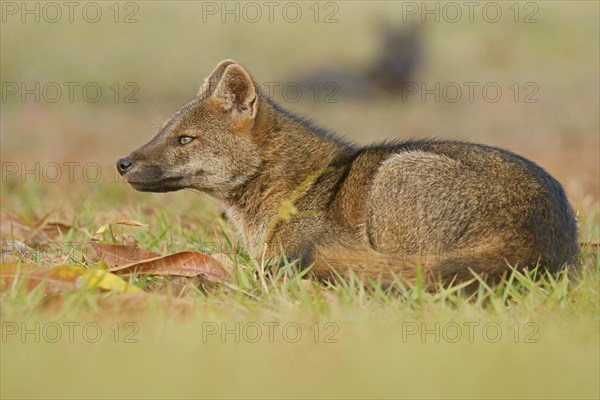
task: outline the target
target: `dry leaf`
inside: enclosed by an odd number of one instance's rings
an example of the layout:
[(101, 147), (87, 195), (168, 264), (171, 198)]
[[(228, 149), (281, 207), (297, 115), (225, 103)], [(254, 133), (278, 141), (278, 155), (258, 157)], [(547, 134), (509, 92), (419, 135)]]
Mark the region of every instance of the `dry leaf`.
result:
[(24, 223), (21, 219), (10, 213), (3, 211), (0, 214), (0, 238), (3, 240), (7, 240), (12, 239), (24, 241), (27, 237), (31, 230), (31, 228)]
[(89, 247), (95, 251), (95, 254), (88, 254), (88, 258), (93, 262), (97, 262), (101, 260), (106, 264), (112, 266), (116, 266), (138, 262), (149, 259), (160, 257), (161, 255), (135, 246), (113, 244), (109, 243), (90, 243)]
[(132, 226), (143, 227), (147, 227), (150, 225), (142, 223), (134, 220), (121, 220), (116, 222), (111, 223), (111, 225), (123, 225)]
[(30, 264), (14, 264), (2, 264), (0, 267), (0, 288), (4, 289), (10, 285), (17, 278), (26, 280), (28, 290), (32, 290), (40, 284), (45, 283), (45, 291), (51, 293), (77, 289), (82, 287), (95, 288), (119, 292), (134, 292), (142, 290), (129, 284), (121, 278), (107, 271), (101, 270), (94, 270), (88, 269), (82, 266), (72, 265), (64, 265), (48, 268)]
[(138, 262), (123, 265), (110, 269), (110, 271), (121, 274), (137, 272), (144, 274), (159, 275), (185, 276), (187, 277), (204, 276), (212, 281), (219, 282), (228, 279), (228, 272), (223, 268), (219, 262), (210, 256), (197, 252), (186, 251), (164, 256), (157, 257)]
[(79, 280), (78, 284), (90, 288), (99, 288), (110, 291), (123, 292), (141, 292), (142, 290), (135, 286), (130, 285), (120, 277), (107, 271), (98, 269), (90, 269), (84, 268), (86, 271)]
[(55, 241), (70, 230), (72, 226), (59, 222), (47, 222), (48, 214), (38, 219), (33, 227), (28, 226), (23, 220), (12, 214), (5, 212), (0, 212), (0, 236), (2, 240), (14, 239), (23, 241), (29, 243), (35, 243)]
[(33, 228), (31, 235), (28, 240), (29, 243), (49, 242), (59, 239), (67, 233), (71, 228), (71, 226), (58, 222), (46, 222), (41, 225)]

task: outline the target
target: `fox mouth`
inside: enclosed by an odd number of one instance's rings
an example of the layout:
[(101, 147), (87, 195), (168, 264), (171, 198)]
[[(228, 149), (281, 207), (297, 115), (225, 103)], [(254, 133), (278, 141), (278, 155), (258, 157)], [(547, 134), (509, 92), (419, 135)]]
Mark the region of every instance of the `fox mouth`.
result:
[(180, 190), (186, 187), (180, 183), (184, 177), (182, 176), (176, 176), (172, 177), (161, 178), (156, 180), (132, 181), (127, 180), (127, 183), (131, 185), (135, 190), (143, 192), (152, 192), (161, 193), (175, 191)]

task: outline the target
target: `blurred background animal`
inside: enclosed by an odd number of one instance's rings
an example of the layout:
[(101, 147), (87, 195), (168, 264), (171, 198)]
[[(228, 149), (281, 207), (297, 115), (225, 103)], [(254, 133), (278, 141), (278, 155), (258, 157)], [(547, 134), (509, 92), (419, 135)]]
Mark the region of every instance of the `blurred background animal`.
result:
[(324, 96), (333, 96), (338, 94), (343, 97), (366, 98), (384, 93), (395, 95), (401, 94), (407, 83), (413, 80), (421, 63), (423, 41), (420, 25), (415, 24), (395, 26), (389, 23), (384, 23), (377, 28), (376, 37), (372, 46), (376, 50), (359, 66), (354, 68), (340, 58), (337, 65), (322, 66), (290, 79), (290, 82), (298, 83), (305, 91), (319, 91)]

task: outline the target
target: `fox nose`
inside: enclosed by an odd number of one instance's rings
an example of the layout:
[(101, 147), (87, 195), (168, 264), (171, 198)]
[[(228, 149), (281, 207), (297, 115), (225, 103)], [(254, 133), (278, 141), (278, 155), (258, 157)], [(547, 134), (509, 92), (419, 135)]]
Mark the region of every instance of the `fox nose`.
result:
[(132, 162), (128, 157), (125, 157), (118, 159), (116, 164), (118, 172), (122, 175), (123, 175), (129, 171), (132, 167)]

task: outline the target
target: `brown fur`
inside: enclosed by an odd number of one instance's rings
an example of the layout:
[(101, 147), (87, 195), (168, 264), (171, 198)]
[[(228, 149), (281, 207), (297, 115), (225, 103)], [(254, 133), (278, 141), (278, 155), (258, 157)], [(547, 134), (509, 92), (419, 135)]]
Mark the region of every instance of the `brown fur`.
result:
[[(207, 78), (197, 96), (175, 113), (152, 140), (129, 155), (130, 167), (121, 171), (126, 181), (138, 190), (161, 192), (192, 188), (206, 193), (219, 201), (245, 241), (249, 252), (259, 260), (263, 255), (275, 260), (283, 249), (288, 258), (298, 259), (301, 266), (313, 265), (312, 272), (321, 279), (330, 276), (332, 268), (342, 273), (352, 269), (358, 276), (392, 282), (394, 273), (406, 282), (415, 282), (417, 264), (421, 265), (428, 283), (462, 281), (473, 278), (472, 271), (494, 280), (509, 271), (511, 266), (522, 268), (540, 265), (553, 272), (573, 262), (577, 252), (576, 220), (561, 185), (536, 164), (508, 151), (484, 145), (444, 140), (414, 140), (359, 147), (342, 140), (308, 121), (283, 109), (263, 94), (243, 67), (226, 59)], [(194, 139), (185, 145), (178, 142), (183, 135)]]

